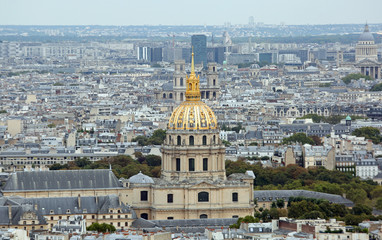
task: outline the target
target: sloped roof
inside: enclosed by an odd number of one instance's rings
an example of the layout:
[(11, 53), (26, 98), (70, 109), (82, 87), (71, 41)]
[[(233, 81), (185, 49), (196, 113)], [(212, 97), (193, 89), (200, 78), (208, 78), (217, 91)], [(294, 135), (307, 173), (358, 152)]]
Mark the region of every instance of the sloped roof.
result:
[(136, 218), (135, 212), (127, 205), (119, 201), (119, 197), (116, 195), (110, 195), (106, 196), (97, 196), (99, 197), (90, 196), (80, 197), (80, 202), (78, 201), (79, 197), (66, 197), (44, 198), (24, 198), (15, 196), (9, 197), (0, 197), (0, 225), (6, 225), (10, 223), (9, 214), (9, 206), (11, 206), (11, 213), (12, 215), (11, 220), (14, 225), (18, 225), (21, 216), (26, 212), (34, 212), (38, 217), (40, 224), (47, 224), (43, 216), (53, 214), (64, 214), (68, 212), (70, 214), (93, 213), (105, 214), (108, 213), (110, 208), (120, 208), (122, 213), (132, 213), (132, 218)]
[(237, 218), (224, 218), (214, 219), (190, 219), (168, 220), (152, 220), (138, 219), (133, 222), (132, 226), (136, 228), (143, 229), (149, 231), (153, 231), (164, 228), (168, 231), (175, 232), (203, 232), (206, 227), (211, 228), (215, 228), (228, 227), (233, 224), (237, 222)]
[(283, 199), (286, 201), (288, 201), (290, 197), (303, 197), (308, 198), (323, 199), (328, 200), (328, 201), (333, 203), (342, 204), (348, 207), (352, 207), (354, 204), (352, 201), (345, 198), (339, 195), (324, 193), (312, 191), (302, 190), (261, 190), (259, 191), (254, 191), (254, 198), (258, 200), (257, 201), (261, 202), (266, 201), (276, 201), (276, 199)]
[(2, 192), (27, 191), (54, 190), (93, 189), (121, 188), (122, 185), (113, 173), (113, 172), (107, 169), (97, 169), (95, 170), (69, 170), (47, 171), (23, 172), (19, 172), (13, 173), (7, 181)]

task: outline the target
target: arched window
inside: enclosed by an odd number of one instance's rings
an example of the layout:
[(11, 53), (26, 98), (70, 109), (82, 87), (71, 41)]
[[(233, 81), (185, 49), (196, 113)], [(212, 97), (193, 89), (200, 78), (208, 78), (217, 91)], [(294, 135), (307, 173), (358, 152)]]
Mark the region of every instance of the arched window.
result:
[(173, 94), (171, 92), (169, 95), (170, 100), (171, 99), (173, 98)]
[(214, 134), (213, 139), (213, 144), (216, 144), (216, 138)]
[(171, 144), (172, 138), (170, 134), (169, 137), (169, 144)]
[(209, 193), (207, 192), (199, 192), (198, 195), (198, 202), (209, 202)]
[(148, 214), (146, 213), (142, 213), (141, 216), (141, 218), (148, 220)]
[(189, 90), (193, 89), (192, 88), (192, 84), (190, 82), (189, 86)]
[(181, 86), (185, 85), (183, 83), (183, 78), (181, 76), (180, 81), (180, 86)]
[(203, 145), (207, 145), (207, 136), (204, 135), (202, 138), (202, 143)]
[(184, 101), (183, 100), (184, 96), (183, 98), (183, 93), (181, 93), (180, 96), (180, 101)]
[(177, 145), (181, 145), (181, 136), (177, 136)]
[(189, 139), (189, 145), (193, 146), (194, 144), (194, 136), (190, 136)]
[(213, 84), (215, 87), (216, 83), (216, 80), (214, 78), (213, 80)]
[(238, 202), (238, 194), (239, 193), (235, 192), (233, 193), (232, 194), (232, 201), (234, 202)]
[(164, 92), (163, 96), (164, 100), (166, 98), (166, 94)]
[(201, 214), (200, 217), (200, 219), (207, 219), (208, 217), (208, 215), (206, 214)]

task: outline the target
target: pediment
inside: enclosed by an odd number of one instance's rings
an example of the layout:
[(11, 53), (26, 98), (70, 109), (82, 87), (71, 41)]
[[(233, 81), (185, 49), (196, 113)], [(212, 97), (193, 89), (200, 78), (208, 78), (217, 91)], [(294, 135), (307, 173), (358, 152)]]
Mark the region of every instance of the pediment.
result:
[(374, 65), (380, 65), (382, 64), (378, 62), (370, 59), (365, 58), (365, 59), (362, 60), (357, 63), (357, 66), (361, 66)]

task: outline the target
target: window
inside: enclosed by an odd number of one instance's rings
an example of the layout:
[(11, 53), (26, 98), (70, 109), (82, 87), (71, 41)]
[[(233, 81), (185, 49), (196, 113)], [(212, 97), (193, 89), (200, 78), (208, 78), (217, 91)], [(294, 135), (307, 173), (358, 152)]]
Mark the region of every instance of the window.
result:
[(194, 158), (190, 158), (189, 161), (189, 171), (195, 171), (195, 159)]
[(208, 171), (208, 158), (203, 158), (203, 171)]
[(207, 136), (203, 136), (202, 139), (202, 143), (203, 145), (207, 145)]
[(207, 192), (201, 192), (199, 193), (198, 194), (198, 202), (208, 202), (209, 200), (209, 193)]
[(173, 203), (173, 194), (167, 194), (167, 202), (169, 203)]
[(189, 145), (193, 146), (194, 144), (194, 136), (190, 136), (189, 139)]
[(200, 219), (207, 219), (208, 217), (208, 215), (206, 214), (201, 214), (200, 217)]
[(233, 215), (232, 218), (239, 218), (239, 216), (237, 215)]
[(177, 145), (181, 145), (181, 136), (177, 136)]
[(180, 158), (176, 158), (176, 171), (180, 171), (180, 167), (181, 169), (180, 164)]
[(238, 202), (238, 193), (234, 192), (233, 194), (232, 192), (232, 201), (234, 202)]
[(148, 201), (148, 191), (141, 191), (141, 201)]
[(180, 86), (183, 86), (183, 78), (181, 76), (180, 81)]
[(213, 144), (216, 144), (216, 138), (214, 134), (213, 139)]
[(141, 216), (141, 218), (148, 220), (148, 214), (146, 213), (142, 213)]
[(173, 217), (167, 217), (168, 220), (173, 220), (175, 218)]

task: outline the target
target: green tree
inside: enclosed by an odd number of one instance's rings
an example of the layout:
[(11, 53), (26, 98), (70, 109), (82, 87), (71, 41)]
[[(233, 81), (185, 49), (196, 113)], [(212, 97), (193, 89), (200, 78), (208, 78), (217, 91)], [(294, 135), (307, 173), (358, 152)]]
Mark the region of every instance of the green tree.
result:
[(304, 133), (296, 133), (291, 136), (283, 139), (282, 143), (287, 145), (288, 144), (296, 143), (307, 144), (314, 145), (314, 141)]
[(231, 146), (231, 143), (229, 141), (223, 140), (222, 139), (222, 143), (227, 147)]
[(104, 233), (109, 232), (109, 233), (117, 231), (116, 230), (116, 229), (113, 225), (104, 223), (100, 224), (96, 222), (96, 223), (91, 224), (87, 229), (89, 231), (95, 231)]
[(152, 154), (148, 155), (145, 158), (148, 166), (160, 166), (161, 164), (161, 157), (156, 155), (150, 155)]
[(285, 201), (282, 199), (278, 199), (276, 202), (277, 207), (280, 208), (284, 208), (285, 206)]
[(359, 73), (352, 73), (354, 74), (349, 74), (346, 76), (342, 78), (342, 80), (345, 84), (349, 84), (351, 81), (352, 80), (359, 80), (360, 78), (364, 78), (366, 80), (371, 80), (373, 79), (369, 76), (364, 75)]
[(243, 218), (242, 217), (238, 218), (237, 223), (230, 225), (230, 228), (238, 228), (236, 229), (240, 228), (240, 224), (243, 222), (248, 223), (258, 223), (260, 220), (259, 219), (254, 217), (255, 216), (248, 215)]
[(75, 165), (81, 168), (82, 168), (91, 164), (91, 162), (88, 158), (84, 157), (85, 158), (79, 158), (75, 160), (74, 161)]
[(367, 206), (363, 204), (357, 204), (352, 208), (351, 213), (355, 215), (363, 215), (361, 214), (371, 215), (372, 212), (372, 208)]
[(382, 91), (382, 83), (378, 83), (380, 84), (377, 84), (373, 86), (372, 87), (370, 90), (371, 91)]
[(382, 198), (378, 198), (376, 202), (376, 206), (375, 204), (376, 209), (381, 210), (382, 210)]
[(364, 137), (373, 141), (373, 143), (377, 144), (381, 142), (381, 137), (380, 132), (378, 128), (370, 127), (364, 127), (356, 129), (352, 132), (352, 135), (359, 137)]

